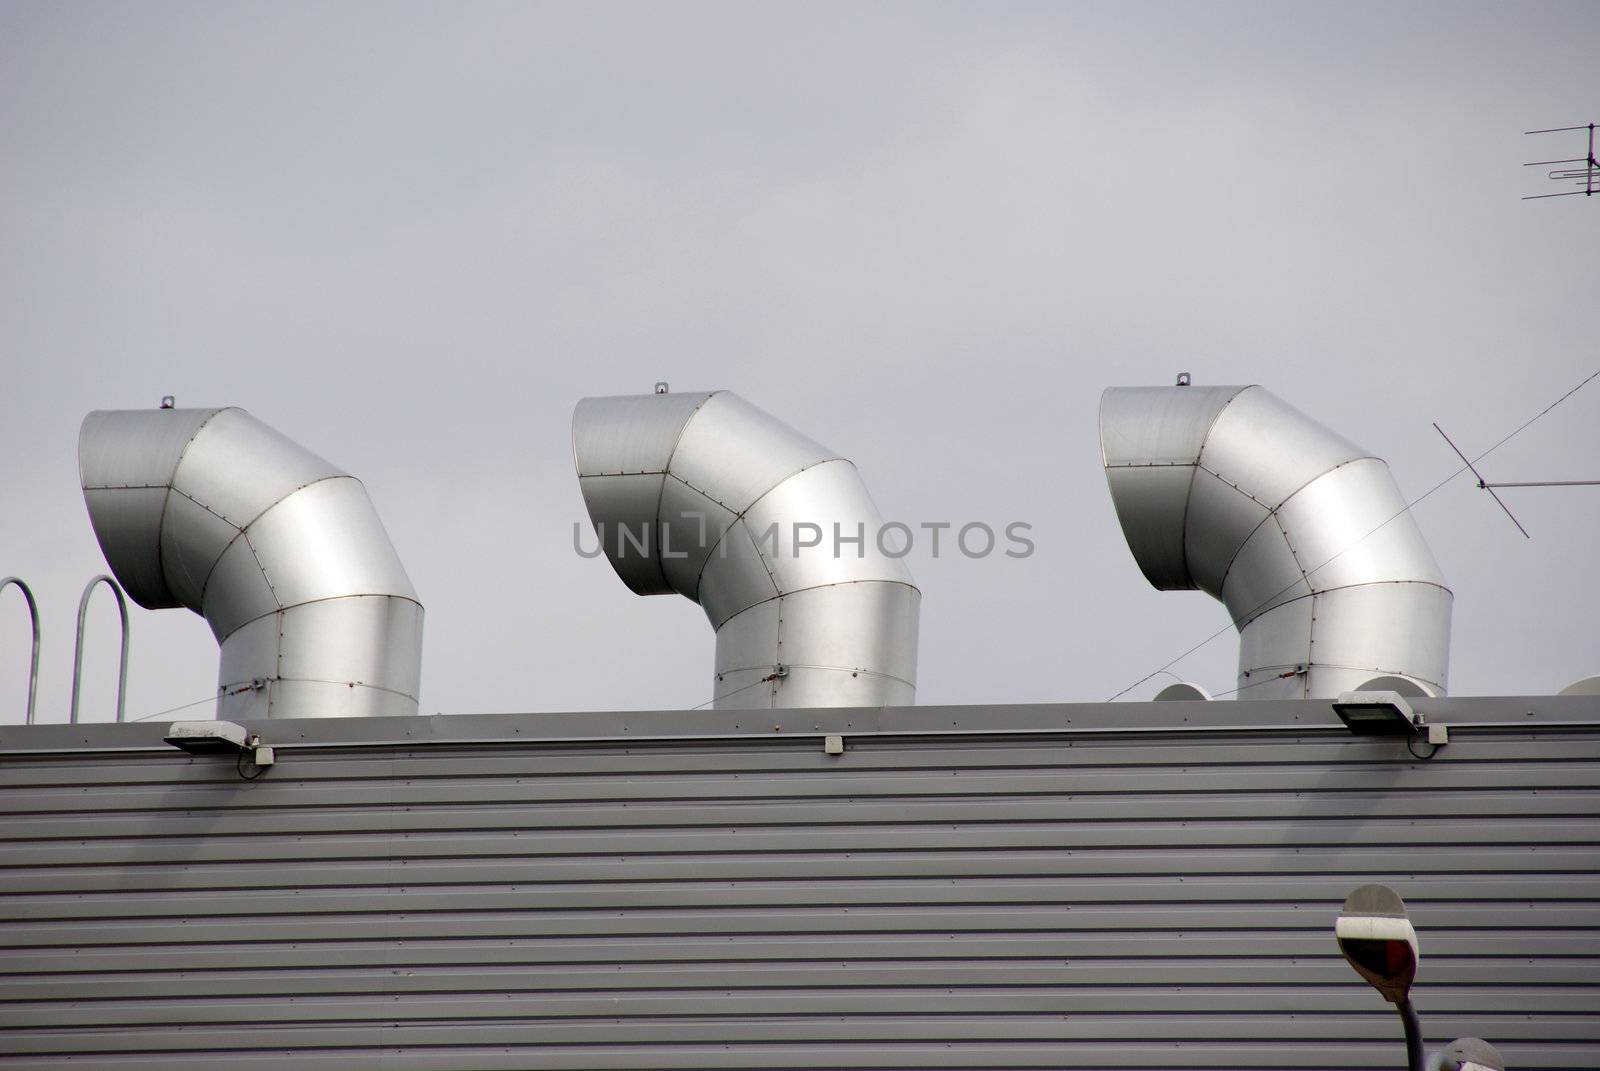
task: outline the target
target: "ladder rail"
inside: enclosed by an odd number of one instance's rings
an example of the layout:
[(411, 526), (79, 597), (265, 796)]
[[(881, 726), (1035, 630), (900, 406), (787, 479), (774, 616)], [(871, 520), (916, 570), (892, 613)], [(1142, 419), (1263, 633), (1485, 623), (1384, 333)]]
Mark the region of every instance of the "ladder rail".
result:
[(121, 627), (121, 643), (116, 713), (116, 722), (124, 721), (129, 643), (129, 620), (125, 598), (119, 586), (110, 575), (100, 574), (91, 579), (83, 590), (79, 602), (69, 722), (73, 724), (78, 722), (80, 697), (84, 633), (89, 602), (94, 589), (103, 582), (111, 591), (117, 603)]
[(0, 577), (0, 593), (8, 586), (16, 586), (22, 594), (27, 606), (31, 621), (32, 635), (32, 647), (25, 724), (34, 724), (39, 670), (41, 632), (39, 613), (34, 595), (26, 582), (15, 576)]

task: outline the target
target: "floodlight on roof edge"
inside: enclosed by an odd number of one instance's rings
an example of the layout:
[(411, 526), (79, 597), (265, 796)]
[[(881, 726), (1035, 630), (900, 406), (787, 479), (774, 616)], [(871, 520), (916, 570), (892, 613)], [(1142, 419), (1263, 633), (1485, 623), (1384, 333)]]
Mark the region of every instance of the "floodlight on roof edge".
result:
[(1332, 704), (1333, 710), (1353, 734), (1387, 736), (1406, 735), (1419, 731), (1425, 722), (1421, 715), (1416, 714), (1403, 696), (1391, 691), (1353, 691), (1342, 693)]
[[(1343, 692), (1332, 704), (1333, 711), (1353, 734), (1360, 736), (1399, 736), (1409, 738), (1424, 735), (1435, 749), (1448, 743), (1448, 727), (1440, 724), (1428, 725), (1424, 714), (1413, 711), (1406, 698), (1395, 691), (1378, 690)], [(1431, 753), (1417, 757), (1431, 758)]]
[[(253, 780), (275, 763), (275, 753), (272, 747), (263, 744), (260, 737), (242, 725), (224, 720), (172, 722), (163, 741), (173, 747), (193, 755), (233, 755), (237, 757), (240, 775)], [(244, 775), (242, 766), (246, 758), (259, 770), (255, 775)]]

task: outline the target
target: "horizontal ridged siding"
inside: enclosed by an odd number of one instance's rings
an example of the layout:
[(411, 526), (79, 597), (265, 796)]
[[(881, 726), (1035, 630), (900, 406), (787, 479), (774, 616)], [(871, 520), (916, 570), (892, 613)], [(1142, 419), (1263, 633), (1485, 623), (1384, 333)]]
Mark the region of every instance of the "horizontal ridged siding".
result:
[(146, 751), (10, 755), (0, 762), (0, 1046), (8, 1066), (657, 1069), (1120, 1068), (1391, 1068), (1404, 1064), (1397, 1017), (1340, 959), (1330, 929), (1346, 892), (1365, 881), (1387, 881), (1408, 899), (1425, 957), (1414, 995), (1432, 1046), (1465, 1034), (1491, 1038), (1515, 1068), (1594, 1068), (1600, 1024), (1600, 725), (1591, 733), (1459, 729), (1433, 762), (1412, 761), (1401, 744), (1324, 733), (853, 737), (844, 756), (824, 756), (814, 739), (636, 740), (285, 750), (267, 777), (245, 784), (228, 760)]

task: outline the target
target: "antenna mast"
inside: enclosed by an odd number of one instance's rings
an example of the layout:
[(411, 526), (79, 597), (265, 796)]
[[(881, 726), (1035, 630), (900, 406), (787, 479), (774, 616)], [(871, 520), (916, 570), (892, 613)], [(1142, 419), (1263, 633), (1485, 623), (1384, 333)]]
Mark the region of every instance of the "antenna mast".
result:
[[(1570, 182), (1583, 188), (1561, 192), (1524, 196), (1523, 200), (1578, 195), (1591, 196), (1600, 192), (1600, 162), (1596, 158), (1596, 124), (1590, 123), (1586, 125), (1526, 131), (1527, 135), (1587, 131), (1587, 152), (1585, 157), (1530, 162), (1522, 166), (1555, 167), (1547, 175), (1548, 179), (1560, 183)], [(1581, 167), (1563, 167), (1572, 164), (1581, 164)]]

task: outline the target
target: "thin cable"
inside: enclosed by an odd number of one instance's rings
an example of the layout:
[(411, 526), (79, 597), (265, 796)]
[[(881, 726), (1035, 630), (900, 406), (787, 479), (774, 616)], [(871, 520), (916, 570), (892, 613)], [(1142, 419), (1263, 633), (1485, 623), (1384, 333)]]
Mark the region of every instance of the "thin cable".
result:
[(775, 673), (750, 684), (720, 695), (714, 695), (713, 698), (688, 709), (692, 711), (702, 709), (716, 702), (739, 694), (750, 689), (769, 683), (778, 678)]
[(1438, 424), (1434, 421), (1433, 426), (1445, 440), (1452, 450), (1467, 466), (1477, 480), (1478, 487), (1487, 491), (1523, 535), (1531, 540), (1531, 536), (1505, 503), (1489, 486), (1470, 460), (1465, 456)]
[[(271, 766), (257, 766), (255, 774), (246, 774), (244, 770), (245, 757), (248, 752), (240, 751), (236, 763), (236, 770), (240, 778), (246, 781), (252, 781), (261, 777)], [(252, 765), (256, 765), (255, 764), (252, 758)]]
[(238, 686), (232, 690), (213, 694), (197, 700), (167, 709), (125, 720), (129, 722), (135, 722), (149, 719), (172, 713), (225, 697), (241, 694), (247, 691), (256, 690), (253, 683)]
[(1294, 670), (1262, 678), (1249, 684), (1237, 687), (1231, 690), (1219, 693), (1212, 698), (1219, 699), (1265, 684), (1303, 675), (1305, 671), (1301, 670)]
[(1423, 761), (1431, 760), (1437, 753), (1441, 745), (1436, 744), (1432, 744), (1430, 752), (1426, 755), (1418, 754), (1414, 747), (1414, 734), (1408, 733), (1406, 743), (1407, 749), (1413, 757)]
[[(1413, 509), (1463, 473), (1470, 471), (1474, 465), (1503, 446), (1585, 386), (1600, 376), (1599, 368), (1538, 413), (1471, 460), (1376, 526), (1315, 567), (1304, 572), (1304, 576), (1309, 576), (1324, 568), (1400, 517)], [(1214, 632), (1178, 656), (1111, 696), (1106, 702), (1112, 702), (1195, 653), (1235, 627), (1231, 622)], [(1251, 619), (1281, 595), (1298, 586), (1302, 580), (1298, 579), (1268, 597), (1242, 617)]]
[(1600, 368), (1553, 402), (1539, 413), (1475, 458), (1474, 462), (1479, 461), (1519, 434), (1534, 422), (1540, 419), (1587, 384), (1600, 376)]
[(130, 722), (136, 722), (146, 720), (193, 707), (208, 702), (214, 702), (218, 697), (214, 693), (203, 698), (187, 703), (126, 720)]
[[(785, 671), (795, 669), (823, 670), (850, 673), (854, 676), (863, 676), (895, 681), (914, 687), (911, 683), (893, 675), (859, 668), (793, 663), (787, 663), (782, 667)], [(788, 674), (775, 672), (750, 684), (721, 695), (714, 695), (712, 699), (689, 709), (699, 710), (721, 699), (725, 699), (754, 687), (781, 679)]]

